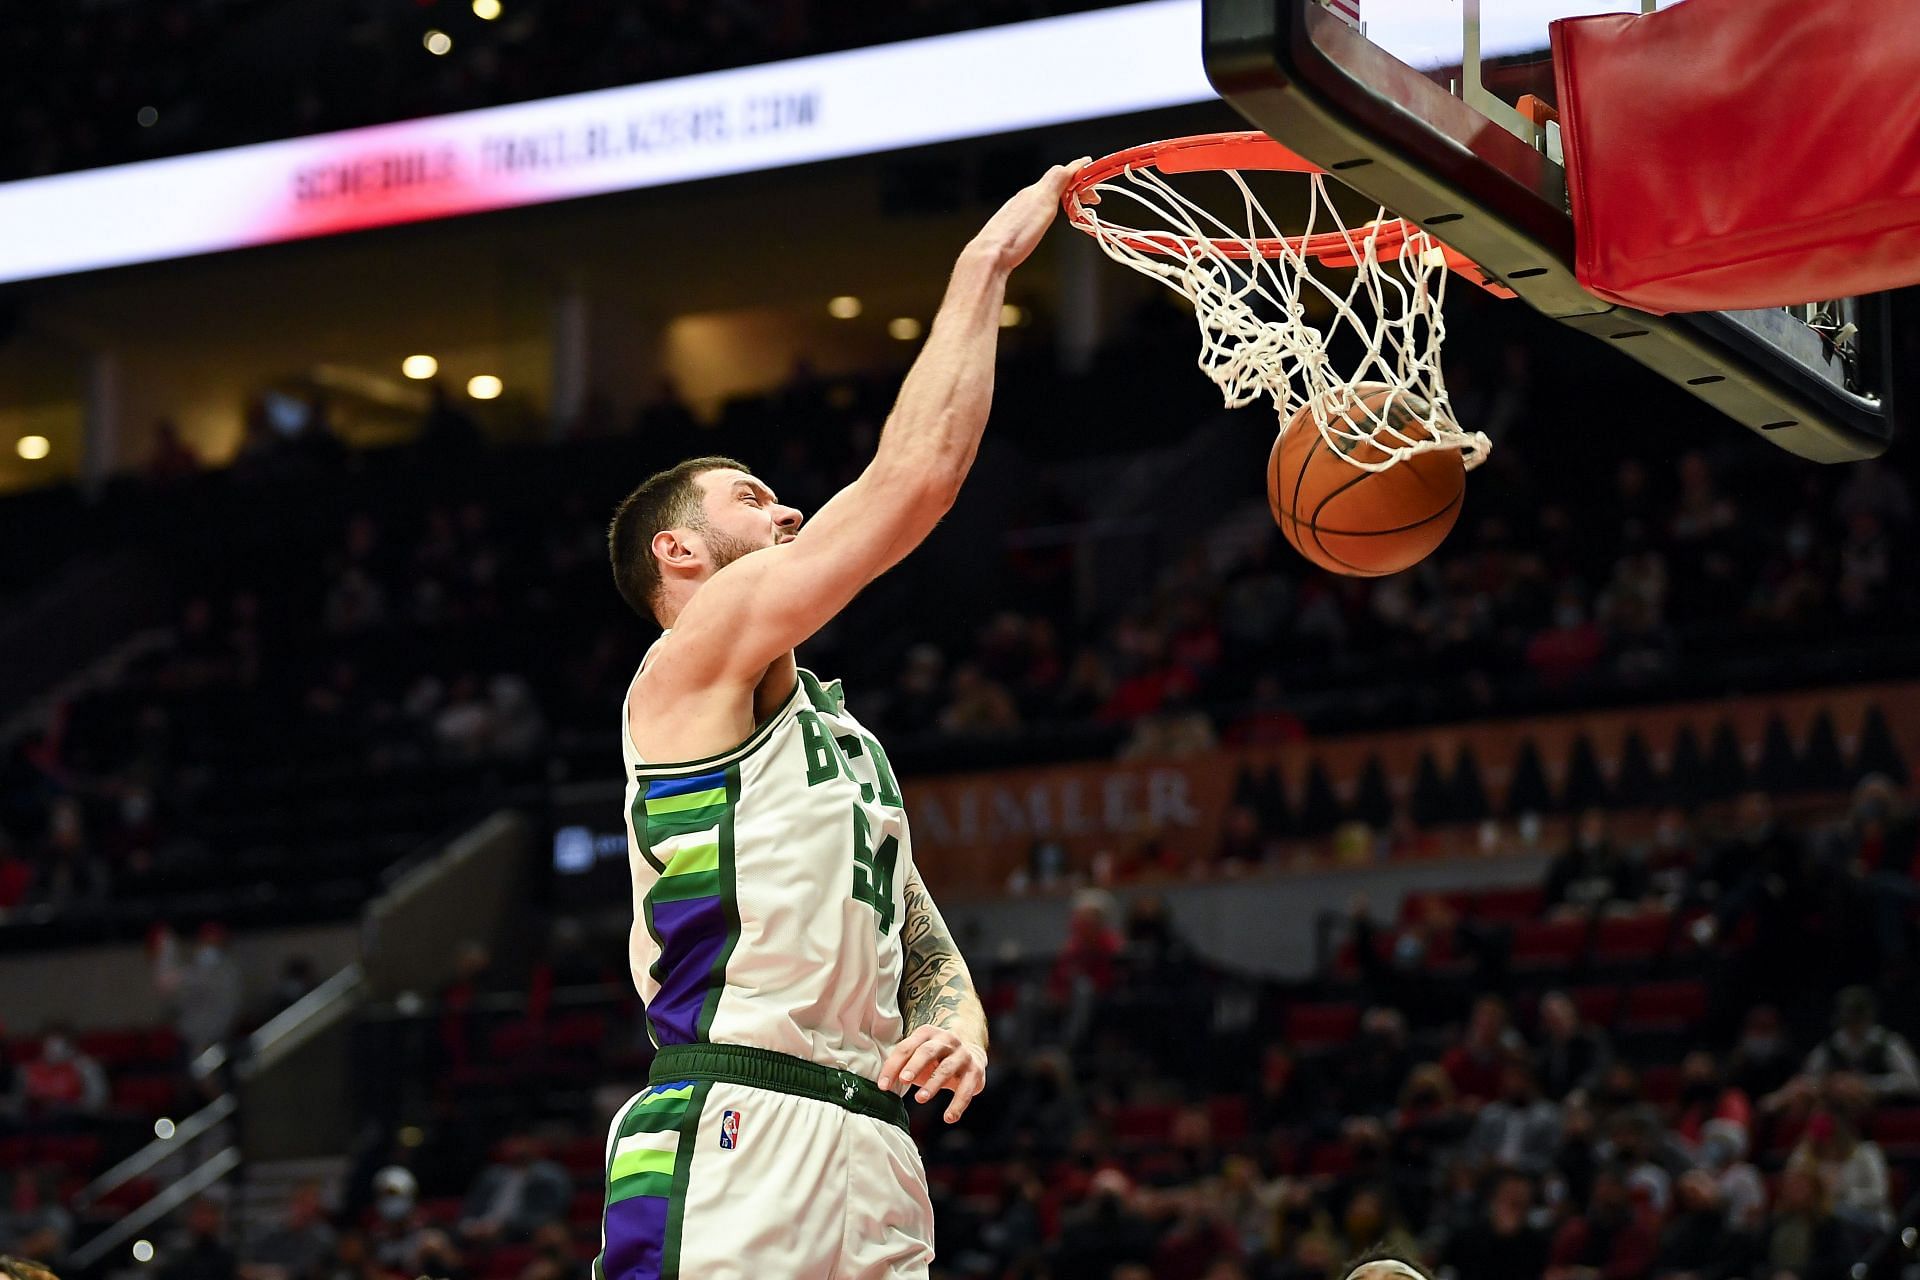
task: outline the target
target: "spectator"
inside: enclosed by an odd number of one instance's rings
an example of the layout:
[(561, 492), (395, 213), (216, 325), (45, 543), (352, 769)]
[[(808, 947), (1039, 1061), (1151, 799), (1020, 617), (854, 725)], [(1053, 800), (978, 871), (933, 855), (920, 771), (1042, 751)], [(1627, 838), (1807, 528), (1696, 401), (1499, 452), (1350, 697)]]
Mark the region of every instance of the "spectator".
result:
[(1055, 1253), (1053, 1275), (1059, 1280), (1107, 1280), (1129, 1263), (1142, 1267), (1141, 1275), (1152, 1276), (1146, 1268), (1153, 1256), (1159, 1233), (1154, 1224), (1139, 1210), (1140, 1201), (1129, 1177), (1115, 1169), (1104, 1169), (1095, 1174), (1086, 1200), (1063, 1216), (1061, 1232)]
[(15, 1070), (15, 1108), (31, 1121), (58, 1121), (68, 1117), (98, 1115), (109, 1101), (110, 1091), (107, 1076), (100, 1064), (76, 1045), (70, 1025), (53, 1022), (44, 1033), (38, 1057), (21, 1063)]
[(1879, 1024), (1877, 1003), (1870, 989), (1858, 986), (1844, 988), (1836, 998), (1833, 1033), (1807, 1057), (1801, 1075), (1788, 1089), (1804, 1095), (1824, 1086), (1854, 1105), (1865, 1105), (1920, 1096), (1920, 1064), (1905, 1037)]
[[(1263, 747), (1278, 746), (1305, 741), (1308, 736), (1304, 723), (1286, 703), (1279, 678), (1271, 672), (1262, 672), (1256, 679), (1251, 698), (1229, 725), (1222, 738), (1227, 745), (1239, 747)], [(1230, 603), (1228, 617), (1232, 617)]]
[(1605, 1154), (1613, 1165), (1622, 1171), (1632, 1194), (1651, 1206), (1656, 1216), (1665, 1214), (1672, 1202), (1673, 1174), (1685, 1169), (1686, 1161), (1668, 1147), (1665, 1131), (1652, 1109), (1644, 1104), (1618, 1108), (1607, 1118)]
[(1641, 871), (1609, 838), (1607, 814), (1596, 808), (1581, 814), (1573, 841), (1549, 866), (1543, 903), (1549, 911), (1564, 915), (1584, 915), (1636, 903), (1644, 894)]
[(169, 483), (199, 472), (204, 464), (198, 454), (181, 438), (177, 424), (170, 418), (163, 417), (156, 422), (154, 430), (154, 441), (146, 469), (147, 480), (157, 483)]
[(1097, 996), (1111, 990), (1117, 978), (1117, 965), (1124, 946), (1122, 936), (1113, 924), (1114, 902), (1104, 890), (1082, 890), (1075, 895), (1068, 925), (1068, 937), (1055, 962), (1049, 988), (1055, 1000), (1066, 1000), (1083, 987)]
[(238, 1265), (235, 1253), (225, 1238), (223, 1205), (209, 1196), (200, 1196), (187, 1206), (183, 1231), (179, 1232), (158, 1259), (157, 1274), (161, 1280), (237, 1280)]
[(289, 1198), (281, 1221), (249, 1246), (247, 1263), (240, 1269), (244, 1280), (311, 1280), (334, 1256), (337, 1243), (336, 1233), (326, 1220), (319, 1187), (316, 1183), (304, 1183), (294, 1189)]
[(1463, 1280), (1539, 1280), (1547, 1265), (1550, 1244), (1546, 1231), (1532, 1222), (1535, 1194), (1531, 1178), (1509, 1170), (1495, 1175), (1486, 1191), (1484, 1212), (1477, 1221), (1448, 1240), (1440, 1255), (1440, 1262)]
[(155, 983), (172, 1008), (175, 1026), (190, 1059), (213, 1046), (224, 1045), (233, 1034), (241, 1011), (242, 989), (240, 970), (226, 952), (227, 934), (225, 927), (210, 921), (199, 928), (191, 955), (182, 959), (175, 934), (163, 927), (156, 933)]
[(1182, 695), (1171, 693), (1161, 707), (1137, 718), (1130, 736), (1116, 757), (1123, 761), (1184, 759), (1211, 751), (1218, 745), (1211, 721), (1205, 712), (1194, 706)]
[(1672, 1127), (1679, 1139), (1690, 1146), (1698, 1144), (1708, 1122), (1718, 1119), (1733, 1122), (1745, 1130), (1751, 1126), (1751, 1106), (1745, 1091), (1725, 1083), (1714, 1055), (1705, 1050), (1694, 1050), (1683, 1059), (1680, 1070), (1680, 1108)]
[(1502, 1081), (1502, 1072), (1511, 1053), (1524, 1050), (1524, 1044), (1511, 1027), (1506, 1002), (1495, 996), (1481, 996), (1474, 1002), (1463, 1040), (1444, 1054), (1441, 1063), (1462, 1103), (1471, 1109), (1498, 1095)]
[(1468, 1156), (1482, 1167), (1514, 1170), (1533, 1176), (1543, 1175), (1550, 1169), (1561, 1138), (1561, 1120), (1558, 1106), (1540, 1097), (1533, 1072), (1524, 1055), (1516, 1054), (1502, 1068), (1499, 1095), (1479, 1111), (1467, 1141)]
[(1847, 1245), (1839, 1222), (1833, 1217), (1816, 1175), (1810, 1169), (1789, 1169), (1780, 1176), (1777, 1205), (1764, 1231), (1760, 1254), (1763, 1273), (1774, 1277), (1791, 1276), (1798, 1280), (1840, 1280), (1846, 1271)]
[(1657, 1239), (1644, 1214), (1634, 1206), (1625, 1170), (1611, 1165), (1598, 1170), (1585, 1213), (1567, 1219), (1555, 1236), (1544, 1280), (1640, 1280), (1650, 1274), (1657, 1254)]
[(1540, 1045), (1535, 1054), (1536, 1069), (1544, 1096), (1554, 1101), (1564, 1101), (1570, 1094), (1589, 1090), (1597, 1084), (1610, 1062), (1610, 1050), (1603, 1033), (1584, 1024), (1576, 1005), (1565, 992), (1553, 991), (1542, 997), (1539, 1008)]
[(1746, 1127), (1727, 1120), (1710, 1120), (1704, 1126), (1698, 1155), (1700, 1168), (1714, 1176), (1717, 1193), (1732, 1231), (1750, 1234), (1758, 1230), (1765, 1216), (1767, 1197), (1765, 1185), (1758, 1171), (1746, 1158), (1749, 1144)]
[(321, 1280), (402, 1280), (400, 1273), (380, 1263), (370, 1250), (367, 1238), (361, 1231), (351, 1229), (342, 1232), (338, 1238), (333, 1256), (321, 1272)]
[(571, 1198), (571, 1183), (562, 1167), (538, 1157), (536, 1144), (526, 1136), (513, 1136), (501, 1142), (497, 1161), (483, 1169), (468, 1193), (459, 1226), (462, 1236), (470, 1240), (485, 1241), (502, 1239), (515, 1242), (527, 1240), (541, 1225), (564, 1218)]
[(1889, 1174), (1886, 1158), (1876, 1143), (1861, 1139), (1851, 1123), (1825, 1110), (1812, 1115), (1802, 1141), (1789, 1157), (1788, 1168), (1811, 1172), (1820, 1182), (1823, 1199), (1838, 1220), (1849, 1229), (1855, 1243), (1861, 1245), (1893, 1224)]
[(429, 1233), (435, 1231), (427, 1223), (418, 1206), (418, 1181), (408, 1168), (390, 1164), (374, 1172), (370, 1187), (373, 1197), (373, 1214), (367, 1234), (356, 1233), (353, 1241), (341, 1240), (335, 1252), (336, 1265), (343, 1253), (349, 1255), (363, 1248), (374, 1265), (389, 1272), (415, 1274), (411, 1268)]
[(71, 1243), (74, 1226), (73, 1218), (60, 1204), (51, 1179), (46, 1173), (28, 1168), (0, 1171), (0, 1250), (52, 1264), (63, 1262)]
[(1656, 1276), (1712, 1280), (1745, 1274), (1746, 1261), (1737, 1236), (1730, 1228), (1714, 1176), (1698, 1169), (1683, 1176), (1678, 1185), (1675, 1213), (1663, 1232), (1653, 1270)]
[(975, 664), (960, 665), (952, 674), (949, 702), (937, 717), (941, 731), (957, 736), (996, 735), (1010, 733), (1018, 729), (1021, 723), (1017, 705), (1004, 686), (984, 674)]
[(311, 957), (301, 954), (287, 956), (266, 1001), (267, 1016), (271, 1017), (291, 1006), (314, 990), (318, 983)]
[(1737, 1041), (1728, 1061), (1726, 1075), (1729, 1084), (1740, 1089), (1751, 1098), (1764, 1099), (1781, 1089), (1797, 1072), (1798, 1064), (1783, 1029), (1778, 1011), (1770, 1005), (1761, 1005), (1748, 1010)]
[(1406, 1226), (1390, 1193), (1383, 1186), (1363, 1184), (1350, 1195), (1339, 1222), (1341, 1248), (1346, 1256), (1351, 1257), (1378, 1248), (1399, 1257), (1417, 1258), (1421, 1251)]
[[(1339, 1054), (1336, 1070), (1336, 1086), (1343, 1111), (1350, 1115), (1383, 1115), (1397, 1105), (1414, 1061), (1409, 1046), (1409, 1031), (1405, 1017), (1396, 1009), (1374, 1005), (1363, 1012), (1357, 1037)], [(1450, 1080), (1445, 1091), (1449, 1103), (1453, 1093)]]

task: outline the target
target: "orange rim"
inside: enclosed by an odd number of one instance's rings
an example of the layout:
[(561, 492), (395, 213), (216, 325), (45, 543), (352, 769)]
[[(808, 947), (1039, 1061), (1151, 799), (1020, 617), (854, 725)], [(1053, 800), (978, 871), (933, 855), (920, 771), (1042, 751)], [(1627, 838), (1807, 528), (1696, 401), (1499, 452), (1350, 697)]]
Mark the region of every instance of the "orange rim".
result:
[[(1261, 131), (1247, 131), (1199, 135), (1153, 142), (1109, 154), (1085, 165), (1062, 196), (1063, 208), (1071, 225), (1090, 235), (1099, 235), (1083, 197), (1095, 186), (1137, 169), (1153, 169), (1165, 174), (1236, 170), (1320, 174), (1327, 172)], [(1419, 229), (1402, 219), (1391, 219), (1345, 232), (1327, 232), (1309, 236), (1223, 239), (1157, 232), (1103, 230), (1107, 237), (1134, 251), (1180, 258), (1206, 247), (1213, 254), (1230, 258), (1305, 256), (1331, 267), (1356, 267), (1361, 242), (1371, 237), (1379, 258), (1395, 257)], [(1447, 268), (1504, 299), (1517, 296), (1472, 260), (1436, 239)]]

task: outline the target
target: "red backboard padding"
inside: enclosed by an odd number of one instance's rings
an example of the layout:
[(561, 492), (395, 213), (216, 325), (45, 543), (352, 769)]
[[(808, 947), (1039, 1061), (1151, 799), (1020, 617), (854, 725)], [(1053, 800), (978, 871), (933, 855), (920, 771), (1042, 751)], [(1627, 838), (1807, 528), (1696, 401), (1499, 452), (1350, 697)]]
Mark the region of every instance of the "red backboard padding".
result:
[(1603, 298), (1654, 313), (1760, 308), (1834, 299), (1920, 283), (1920, 27), (1911, 0), (1687, 0), (1657, 13), (1562, 19), (1551, 29), (1581, 285)]

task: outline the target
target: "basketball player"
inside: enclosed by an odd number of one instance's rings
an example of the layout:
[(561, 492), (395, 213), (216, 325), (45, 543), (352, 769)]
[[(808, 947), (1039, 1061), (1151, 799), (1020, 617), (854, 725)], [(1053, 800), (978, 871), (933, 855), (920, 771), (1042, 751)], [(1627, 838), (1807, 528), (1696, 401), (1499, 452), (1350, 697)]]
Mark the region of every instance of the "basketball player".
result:
[(621, 723), (635, 920), (629, 955), (657, 1051), (646, 1088), (616, 1116), (608, 1140), (608, 1191), (596, 1280), (853, 1280), (926, 1276), (934, 1239), (924, 1168), (908, 1130), (902, 1085), (923, 1101), (950, 1091), (945, 1121), (956, 1122), (986, 1081), (987, 1026), (965, 964), (915, 869), (901, 791), (882, 745), (856, 720), (839, 686), (797, 665), (794, 649), (923, 540), (957, 497), (988, 417), (1005, 283), (1051, 225), (1074, 166), (1058, 166), (1000, 208), (959, 257), (940, 308), (866, 470), (807, 522), (740, 463), (697, 457), (649, 479), (622, 502), (610, 527), (611, 564), (623, 598), (665, 628), (631, 681)]

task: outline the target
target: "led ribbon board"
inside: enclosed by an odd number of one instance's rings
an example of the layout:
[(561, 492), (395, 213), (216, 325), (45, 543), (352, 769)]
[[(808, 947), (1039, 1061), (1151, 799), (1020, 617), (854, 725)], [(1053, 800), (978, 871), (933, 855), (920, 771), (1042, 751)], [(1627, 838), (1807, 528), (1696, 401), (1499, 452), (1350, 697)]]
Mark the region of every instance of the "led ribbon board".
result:
[(774, 168), (1209, 100), (1215, 96), (1200, 64), (1200, 0), (1154, 0), (1142, 4), (563, 97), (168, 159), (0, 184), (0, 283), (64, 274)]

